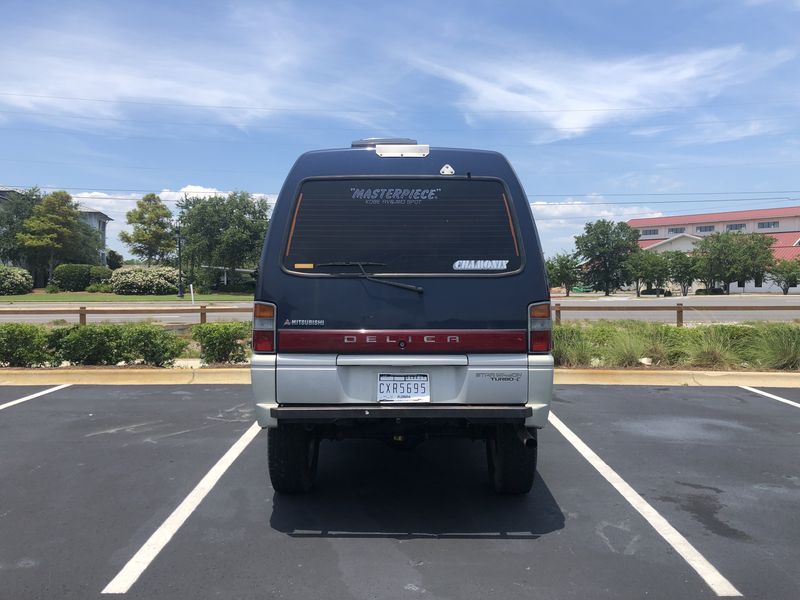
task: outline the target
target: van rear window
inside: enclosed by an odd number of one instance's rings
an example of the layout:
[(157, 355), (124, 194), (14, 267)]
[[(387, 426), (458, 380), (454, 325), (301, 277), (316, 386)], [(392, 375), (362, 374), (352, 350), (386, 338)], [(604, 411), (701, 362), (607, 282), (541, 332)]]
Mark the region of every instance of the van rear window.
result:
[(362, 263), (367, 271), (374, 274), (495, 274), (515, 271), (521, 267), (522, 250), (510, 201), (502, 184), (495, 180), (387, 179), (337, 179), (333, 180), (311, 180), (304, 183), (292, 211), (290, 228), (283, 258), (283, 266), (292, 271), (321, 274), (358, 273), (360, 269), (352, 263)]

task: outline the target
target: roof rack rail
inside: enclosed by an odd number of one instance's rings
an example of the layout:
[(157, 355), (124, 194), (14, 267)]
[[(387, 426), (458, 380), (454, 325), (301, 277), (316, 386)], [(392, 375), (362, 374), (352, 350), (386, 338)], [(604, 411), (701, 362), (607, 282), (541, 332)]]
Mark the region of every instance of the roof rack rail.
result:
[(416, 145), (418, 144), (417, 140), (409, 138), (367, 138), (356, 140), (351, 143), (351, 148), (373, 148), (378, 145)]

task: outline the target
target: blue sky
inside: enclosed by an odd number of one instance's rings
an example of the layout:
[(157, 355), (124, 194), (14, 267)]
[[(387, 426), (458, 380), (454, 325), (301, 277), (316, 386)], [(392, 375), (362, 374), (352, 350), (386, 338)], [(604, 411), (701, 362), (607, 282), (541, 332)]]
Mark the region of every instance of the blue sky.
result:
[(109, 245), (128, 254), (116, 237), (135, 198), (151, 190), (171, 202), (187, 191), (240, 190), (275, 195), (296, 156), (309, 149), (347, 146), (353, 138), (390, 135), (412, 137), (432, 145), (495, 148), (511, 159), (531, 199), (546, 254), (572, 249), (572, 239), (587, 220), (800, 204), (800, 0), (641, 1), (377, 2), (74, 2), (5, 0), (0, 7), (4, 29), (0, 63), (0, 185), (66, 188), (85, 204), (113, 216)]

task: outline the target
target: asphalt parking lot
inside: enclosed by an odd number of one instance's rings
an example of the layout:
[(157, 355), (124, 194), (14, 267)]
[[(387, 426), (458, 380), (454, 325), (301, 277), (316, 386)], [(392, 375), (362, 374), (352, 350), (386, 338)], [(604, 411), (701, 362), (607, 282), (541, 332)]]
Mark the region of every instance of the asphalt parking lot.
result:
[[(316, 492), (304, 497), (274, 497), (266, 472), (266, 435), (262, 432), (244, 439), (252, 424), (249, 385), (121, 386), (72, 385), (15, 403), (52, 387), (0, 387), (0, 597), (4, 599), (51, 598), (109, 598), (102, 592), (161, 531), (160, 548), (140, 567), (125, 596), (131, 598), (375, 598), (716, 598), (708, 583), (554, 425), (540, 435), (539, 473), (532, 495), (502, 498), (489, 491), (483, 445), (469, 442), (431, 441), (408, 453), (373, 442), (323, 442)], [(800, 527), (800, 390), (759, 388), (790, 403), (740, 388), (601, 386), (557, 386), (553, 409), (557, 418), (689, 543), (720, 576), (746, 598), (800, 598), (800, 571), (797, 567)], [(232, 459), (168, 535), (161, 530), (224, 455)]]

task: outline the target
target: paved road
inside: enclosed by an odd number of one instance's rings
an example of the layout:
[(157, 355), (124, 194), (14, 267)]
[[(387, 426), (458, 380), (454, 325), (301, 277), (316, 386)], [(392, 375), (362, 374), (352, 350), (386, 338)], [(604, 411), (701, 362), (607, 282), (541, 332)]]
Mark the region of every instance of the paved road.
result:
[[(566, 307), (577, 307), (594, 308), (598, 310), (576, 311), (563, 310), (561, 320), (634, 319), (661, 322), (676, 323), (676, 310), (646, 312), (622, 310), (604, 311), (604, 307), (638, 308), (647, 306), (656, 307), (673, 307), (679, 302), (684, 305), (684, 323), (712, 323), (739, 322), (751, 320), (785, 321), (800, 320), (800, 296), (766, 295), (733, 295), (729, 296), (696, 296), (657, 298), (649, 297), (638, 298), (625, 296), (597, 297), (553, 298), (553, 304), (558, 303)], [(704, 306), (743, 306), (754, 307), (754, 310), (700, 310)], [(757, 309), (764, 306), (787, 306), (789, 310), (769, 311)]]
[[(85, 306), (89, 309), (96, 308), (118, 308), (122, 311), (126, 308), (144, 308), (153, 309), (153, 314), (134, 315), (130, 314), (93, 315), (89, 314), (86, 319), (88, 323), (108, 322), (112, 323), (150, 321), (156, 321), (171, 325), (190, 325), (199, 323), (199, 314), (195, 313), (185, 314), (177, 314), (159, 313), (158, 310), (170, 307), (192, 307), (189, 303), (156, 302), (152, 303), (109, 303), (105, 302), (89, 303), (34, 303), (0, 303), (0, 322), (55, 323), (78, 323), (77, 310), (79, 306)], [(242, 308), (242, 312), (230, 313), (210, 313), (206, 316), (208, 321), (251, 320), (252, 302), (215, 302), (206, 304), (211, 307), (215, 306), (236, 307)], [(76, 314), (60, 315), (19, 315), (2, 313), (2, 309), (50, 309), (65, 308), (76, 310)]]
[[(482, 444), (463, 441), (430, 441), (411, 452), (399, 452), (378, 443), (354, 441), (323, 444), (317, 490), (306, 497), (275, 497), (265, 473), (266, 438), (262, 431), (243, 451), (126, 594), (131, 598), (249, 598), (326, 599), (465, 598), (688, 599), (716, 597), (702, 579), (552, 425), (542, 431), (539, 475), (532, 495), (506, 498), (489, 492)], [(248, 386), (190, 386), (72, 386), (0, 410), (0, 569), (3, 598), (101, 598), (100, 593), (217, 461), (252, 424)], [(553, 412), (648, 502), (747, 598), (791, 599), (800, 596), (800, 572), (796, 569), (800, 488), (800, 409), (738, 388), (657, 388), (598, 386), (557, 386)], [(0, 406), (43, 388), (1, 387)], [(800, 402), (798, 390), (770, 389), (772, 393)]]
[[(684, 323), (737, 322), (752, 320), (764, 320), (785, 321), (800, 320), (800, 296), (766, 295), (762, 296), (746, 295), (707, 297), (632, 298), (627, 296), (554, 298), (553, 303), (559, 303), (563, 306), (578, 306), (597, 309), (586, 311), (563, 311), (562, 320), (633, 319), (674, 323), (676, 319), (674, 310), (646, 312), (634, 311), (603, 311), (607, 307), (639, 307), (643, 306), (672, 307), (678, 302), (684, 303)], [(157, 313), (149, 315), (90, 315), (87, 322), (122, 322), (152, 320), (172, 325), (188, 325), (200, 322), (197, 314), (178, 315)], [(78, 323), (78, 315), (10, 315), (0, 313), (0, 322), (17, 322), (50, 323), (58, 319), (71, 323)], [(208, 314), (208, 321), (233, 320), (249, 320), (252, 303), (246, 302), (213, 303), (216, 306), (234, 306), (244, 309), (241, 313)], [(742, 304), (755, 307), (779, 305), (789, 307), (786, 311), (701, 311), (696, 308), (704, 306), (733, 306)], [(76, 303), (18, 303), (11, 305), (0, 303), (0, 308), (77, 308)], [(140, 308), (146, 306), (156, 309), (168, 306), (188, 306), (184, 304), (156, 303), (148, 305), (137, 303), (120, 304), (106, 303), (86, 303), (90, 307), (102, 307), (127, 306)]]

